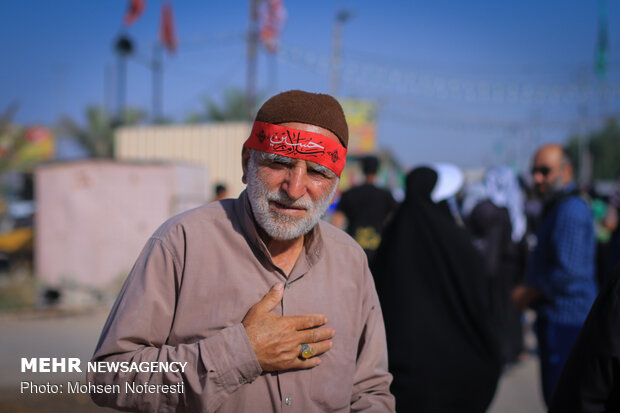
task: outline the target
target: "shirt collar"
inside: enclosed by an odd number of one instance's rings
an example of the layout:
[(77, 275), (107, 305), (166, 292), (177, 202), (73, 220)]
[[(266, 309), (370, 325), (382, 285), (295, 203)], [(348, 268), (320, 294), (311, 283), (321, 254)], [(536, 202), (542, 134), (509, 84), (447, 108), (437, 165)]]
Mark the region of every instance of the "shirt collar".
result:
[[(265, 244), (258, 233), (258, 225), (253, 216), (252, 209), (247, 192), (245, 189), (235, 201), (234, 206), (235, 215), (240, 226), (242, 233), (252, 248), (257, 254), (257, 258), (272, 267), (277, 268), (273, 262), (272, 258)], [(321, 256), (323, 248), (323, 242), (319, 222), (304, 238), (304, 247), (290, 275), (291, 280), (305, 274), (308, 270), (318, 262)]]
[(575, 183), (571, 181), (572, 182), (567, 183), (563, 188), (558, 191), (560, 193), (565, 193), (573, 191), (577, 189), (577, 188)]

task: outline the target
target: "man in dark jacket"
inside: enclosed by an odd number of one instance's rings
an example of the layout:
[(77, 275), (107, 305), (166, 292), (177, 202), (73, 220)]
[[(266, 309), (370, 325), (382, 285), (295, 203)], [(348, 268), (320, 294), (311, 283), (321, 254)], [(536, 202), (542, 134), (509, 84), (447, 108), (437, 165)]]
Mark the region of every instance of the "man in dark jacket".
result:
[(388, 190), (377, 187), (375, 183), (379, 164), (377, 157), (370, 155), (362, 159), (361, 164), (365, 180), (363, 184), (354, 187), (343, 193), (331, 223), (344, 229), (345, 218), (347, 223), (346, 228), (347, 233), (353, 237), (364, 250), (370, 262), (381, 241), (381, 233), (388, 217), (395, 208), (396, 202)]
[(549, 403), (564, 363), (597, 294), (595, 271), (595, 243), (593, 218), (589, 207), (580, 196), (572, 179), (573, 169), (568, 155), (560, 145), (550, 144), (542, 147), (536, 153), (532, 170), (536, 191), (545, 203), (542, 220), (537, 235), (537, 245), (531, 256), (525, 284), (516, 288), (511, 296), (519, 309), (530, 305), (537, 311), (536, 331), (538, 342), (544, 401)]

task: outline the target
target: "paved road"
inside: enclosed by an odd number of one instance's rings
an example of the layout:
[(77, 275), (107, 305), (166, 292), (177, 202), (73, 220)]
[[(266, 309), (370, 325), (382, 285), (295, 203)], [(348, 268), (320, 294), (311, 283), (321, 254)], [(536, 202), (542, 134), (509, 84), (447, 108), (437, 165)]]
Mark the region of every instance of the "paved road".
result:
[(68, 380), (84, 381), (86, 373), (21, 373), (21, 357), (79, 357), (83, 364), (90, 359), (108, 312), (101, 310), (90, 314), (65, 316), (59, 314), (8, 316), (0, 316), (0, 342), (0, 412), (23, 413), (58, 412), (68, 413), (97, 412), (112, 412), (112, 410), (99, 408), (91, 401), (89, 396), (84, 394), (61, 394), (52, 395), (20, 393), (20, 382), (31, 381), (38, 384), (64, 382)]
[[(60, 395), (20, 394), (20, 381), (47, 382), (63, 382), (67, 380), (84, 380), (84, 374), (74, 373), (58, 374), (28, 374), (20, 372), (20, 357), (79, 357), (83, 364), (90, 358), (107, 315), (107, 311), (102, 310), (86, 315), (60, 316), (0, 316), (0, 387), (0, 411), (21, 413), (56, 412), (76, 413), (81, 412), (110, 412), (110, 410), (96, 408), (86, 395)], [(538, 363), (536, 357), (530, 357), (505, 372), (499, 384), (495, 398), (488, 413), (545, 413), (539, 388)]]
[(38, 380), (63, 381), (67, 379), (81, 380), (83, 375), (66, 375), (49, 373), (25, 374), (20, 373), (21, 357), (79, 357), (84, 364), (92, 355), (108, 312), (101, 310), (89, 314), (64, 316), (56, 314), (12, 316), (1, 316), (0, 321), (0, 386), (4, 387), (18, 384), (23, 380)]
[(495, 397), (487, 413), (545, 413), (546, 409), (543, 401), (542, 396), (539, 372), (539, 365), (537, 357), (533, 356), (528, 356), (525, 360), (513, 366), (504, 372), (500, 380)]

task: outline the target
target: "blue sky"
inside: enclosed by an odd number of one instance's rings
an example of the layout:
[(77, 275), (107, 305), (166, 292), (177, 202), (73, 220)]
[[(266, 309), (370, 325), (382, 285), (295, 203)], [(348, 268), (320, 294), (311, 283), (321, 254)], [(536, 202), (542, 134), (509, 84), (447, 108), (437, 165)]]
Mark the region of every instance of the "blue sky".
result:
[[(606, 80), (599, 81), (594, 74), (594, 57), (597, 38), (597, 1), (490, 1), (370, 1), (284, 0), (288, 18), (281, 37), (282, 50), (275, 58), (260, 52), (258, 72), (260, 92), (264, 97), (278, 91), (297, 88), (320, 92), (328, 92), (332, 26), (337, 10), (350, 9), (355, 15), (343, 26), (343, 65), (340, 96), (371, 99), (379, 103), (378, 146), (392, 150), (405, 167), (424, 162), (449, 161), (466, 168), (515, 161), (524, 170), (534, 148), (545, 141), (562, 141), (573, 132), (595, 128), (604, 117), (618, 112), (620, 98), (617, 54), (620, 46), (620, 2), (602, 2), (607, 11), (610, 61)], [(92, 104), (114, 106), (114, 83), (115, 61), (111, 44), (120, 31), (127, 1), (39, 0), (0, 0), (0, 50), (4, 59), (0, 67), (0, 110), (5, 110), (14, 99), (20, 101), (16, 122), (54, 124), (63, 113), (83, 122), (85, 106)], [(219, 99), (227, 89), (245, 87), (246, 71), (244, 34), (248, 26), (248, 1), (198, 0), (172, 1), (180, 45), (177, 54), (164, 57), (164, 114), (176, 121), (183, 121), (190, 112), (200, 111), (204, 97)], [(128, 30), (140, 55), (149, 56), (157, 38), (161, 0), (148, 0), (145, 14)], [(135, 59), (128, 63), (127, 105), (151, 111), (151, 79), (149, 70)], [(597, 88), (614, 92), (601, 98)], [(105, 80), (106, 70), (109, 78), (107, 90)]]

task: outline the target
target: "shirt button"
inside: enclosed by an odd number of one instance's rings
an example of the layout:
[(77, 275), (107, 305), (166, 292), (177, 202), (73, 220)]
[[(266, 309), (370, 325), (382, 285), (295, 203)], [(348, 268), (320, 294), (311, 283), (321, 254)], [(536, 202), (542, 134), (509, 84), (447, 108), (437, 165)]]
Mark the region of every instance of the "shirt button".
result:
[(290, 283), (286, 283), (286, 285), (285, 285), (287, 289), (290, 289), (291, 285)]
[(292, 398), (290, 397), (286, 397), (285, 400), (285, 404), (289, 406), (292, 404)]

